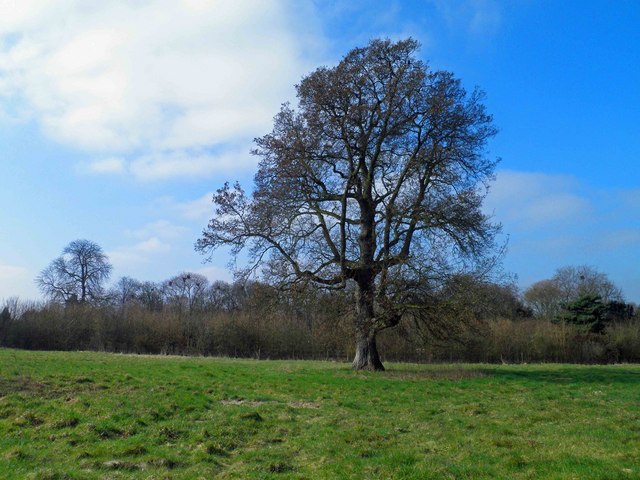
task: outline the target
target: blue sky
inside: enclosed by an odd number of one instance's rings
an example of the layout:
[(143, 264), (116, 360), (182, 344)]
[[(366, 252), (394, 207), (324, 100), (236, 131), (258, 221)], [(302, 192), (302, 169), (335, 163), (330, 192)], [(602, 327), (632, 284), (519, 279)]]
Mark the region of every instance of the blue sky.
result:
[(414, 37), (422, 43), (421, 55), (434, 68), (452, 70), (469, 89), (477, 85), (487, 92), (487, 106), (501, 132), (490, 144), (491, 155), (502, 159), (485, 208), (501, 222), (510, 242), (504, 269), (516, 274), (521, 288), (548, 277), (560, 266), (590, 264), (609, 275), (631, 301), (640, 302), (640, 83), (640, 4), (636, 1), (431, 0), (411, 1), (245, 1), (165, 0), (87, 2), (82, 0), (53, 1), (0, 0), (0, 297), (40, 298), (33, 279), (70, 241), (83, 237), (101, 244), (115, 266), (113, 280), (125, 274), (142, 280), (163, 280), (182, 271), (198, 271), (212, 279), (231, 279), (223, 251), (206, 265), (192, 247), (211, 214), (210, 194), (227, 179), (250, 185), (256, 162), (249, 154), (253, 138), (267, 133), (281, 102), (294, 99), (294, 83), (319, 65), (333, 65), (349, 50), (375, 37)]

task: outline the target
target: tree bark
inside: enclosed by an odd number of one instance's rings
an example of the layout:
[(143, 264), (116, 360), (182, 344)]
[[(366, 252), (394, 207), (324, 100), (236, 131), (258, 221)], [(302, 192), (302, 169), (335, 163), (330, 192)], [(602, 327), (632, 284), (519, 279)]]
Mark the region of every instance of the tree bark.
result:
[(376, 341), (376, 332), (373, 331), (368, 333), (362, 332), (358, 332), (356, 338), (356, 353), (352, 365), (353, 369), (358, 370), (385, 371), (385, 369), (379, 357)]
[(371, 276), (367, 275), (366, 280), (358, 282), (357, 297), (357, 306), (355, 319), (356, 345), (356, 353), (352, 365), (353, 369), (360, 370), (383, 371), (384, 367), (380, 359), (377, 348), (376, 339), (377, 330), (374, 325), (375, 318), (374, 309), (374, 300), (373, 284)]

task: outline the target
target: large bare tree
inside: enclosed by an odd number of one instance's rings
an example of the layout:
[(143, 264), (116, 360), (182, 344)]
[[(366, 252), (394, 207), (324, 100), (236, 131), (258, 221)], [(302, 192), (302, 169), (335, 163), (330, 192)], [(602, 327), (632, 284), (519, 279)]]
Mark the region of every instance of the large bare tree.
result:
[(496, 162), (486, 157), (485, 144), (496, 132), (478, 89), (468, 94), (457, 79), (447, 71), (433, 71), (415, 55), (419, 46), (412, 38), (405, 41), (373, 40), (366, 47), (353, 49), (333, 68), (321, 67), (303, 79), (297, 87), (298, 107), (285, 104), (275, 118), (273, 132), (258, 139), (254, 154), (261, 158), (251, 197), (238, 185), (225, 184), (213, 197), (217, 212), (196, 244), (196, 249), (206, 254), (221, 246), (231, 246), (234, 256), (248, 246), (249, 258), (248, 272), (261, 268), (263, 273), (285, 285), (305, 282), (326, 288), (342, 288), (351, 284), (355, 293), (354, 323), (356, 340), (355, 369), (383, 370), (376, 344), (377, 332), (397, 325), (402, 317), (417, 306), (412, 292), (430, 282), (441, 265), (476, 259), (492, 247), (497, 227), (480, 211), (488, 180), (492, 177)]
[(82, 239), (73, 241), (66, 246), (61, 256), (52, 261), (50, 265), (45, 268), (36, 279), (37, 284), (45, 296), (57, 301), (78, 301), (82, 303), (92, 300), (100, 299), (104, 292), (104, 283), (109, 278), (112, 268), (106, 255), (98, 244), (89, 240)]

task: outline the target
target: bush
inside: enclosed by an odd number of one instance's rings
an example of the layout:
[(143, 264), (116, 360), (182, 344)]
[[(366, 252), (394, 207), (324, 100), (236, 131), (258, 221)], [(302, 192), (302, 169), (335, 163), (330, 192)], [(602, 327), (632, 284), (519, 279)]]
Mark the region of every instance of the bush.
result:
[[(175, 308), (149, 309), (145, 304), (133, 304), (125, 308), (107, 305), (16, 304), (6, 312), (4, 308), (0, 312), (0, 345), (16, 348), (48, 350), (91, 350), (148, 354), (212, 355), (263, 358), (329, 359), (350, 360), (353, 354), (352, 327), (348, 311), (338, 297), (321, 295), (282, 299), (262, 290), (259, 302), (249, 297), (241, 309), (185, 312)], [(631, 321), (611, 323), (599, 334), (589, 333), (577, 325), (530, 318), (500, 318), (466, 321), (447, 336), (426, 335), (422, 325), (404, 321), (395, 329), (383, 331), (379, 338), (380, 349), (386, 361), (543, 362), (640, 362), (640, 323)], [(444, 323), (456, 321), (452, 316), (447, 316)]]
[(607, 346), (612, 361), (619, 362), (637, 363), (640, 362), (640, 322), (628, 322), (611, 324), (606, 330)]

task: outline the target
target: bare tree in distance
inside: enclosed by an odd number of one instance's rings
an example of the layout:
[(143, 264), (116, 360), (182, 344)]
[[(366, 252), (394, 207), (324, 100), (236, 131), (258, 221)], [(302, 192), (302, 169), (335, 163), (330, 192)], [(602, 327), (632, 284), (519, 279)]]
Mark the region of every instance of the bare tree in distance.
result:
[(113, 301), (122, 308), (139, 299), (141, 293), (142, 283), (136, 279), (126, 276), (122, 276), (110, 290), (109, 294)]
[(557, 269), (552, 278), (539, 281), (531, 285), (524, 293), (524, 299), (537, 316), (549, 319), (556, 318), (567, 303), (575, 301), (581, 297), (598, 296), (605, 304), (611, 302), (623, 302), (624, 298), (621, 289), (612, 282), (606, 274), (599, 271), (594, 267), (585, 265), (579, 266), (565, 266)]
[(253, 195), (248, 197), (239, 184), (222, 186), (214, 196), (216, 212), (195, 247), (205, 255), (222, 246), (230, 246), (233, 256), (248, 248), (249, 263), (244, 273), (260, 272), (283, 287), (306, 282), (326, 289), (354, 286), (356, 354), (352, 365), (355, 369), (384, 370), (375, 341), (378, 332), (395, 326), (416, 307), (415, 291), (435, 282), (445, 272), (463, 269), (486, 257), (495, 247), (494, 237), (499, 230), (481, 210), (488, 181), (492, 179), (496, 161), (487, 159), (485, 145), (496, 132), (483, 103), (483, 93), (477, 89), (468, 94), (451, 72), (432, 70), (416, 56), (419, 45), (414, 39), (400, 41), (374, 40), (365, 47), (351, 50), (335, 68), (320, 67), (297, 84), (298, 108), (285, 104), (275, 118), (273, 132), (257, 139), (254, 152), (260, 159)]
[(581, 296), (592, 295), (598, 295), (604, 302), (617, 301), (623, 301), (623, 295), (621, 289), (612, 282), (605, 273), (600, 272), (594, 267), (586, 265), (579, 266), (567, 266), (557, 269), (552, 279), (558, 287), (562, 296), (562, 301), (567, 302), (575, 299)]
[(205, 300), (205, 292), (209, 283), (207, 278), (200, 274), (189, 272), (184, 272), (164, 282), (163, 287), (164, 293), (167, 301), (177, 307), (182, 311), (186, 311), (190, 312), (202, 308)]
[(246, 297), (246, 290), (241, 283), (233, 283), (233, 284), (218, 280), (212, 283), (206, 291), (206, 300), (209, 307), (215, 310), (228, 312), (240, 309)]
[(161, 285), (150, 281), (145, 281), (140, 284), (138, 297), (141, 303), (150, 311), (158, 311), (162, 309), (164, 301), (162, 293), (163, 289)]
[(103, 285), (109, 279), (112, 267), (102, 249), (98, 244), (89, 240), (82, 239), (73, 241), (64, 248), (61, 256), (52, 261), (50, 265), (45, 268), (36, 279), (36, 283), (44, 295), (54, 301), (76, 301), (83, 303), (101, 298), (104, 291)]
[(556, 281), (552, 279), (547, 279), (536, 282), (526, 289), (523, 296), (525, 301), (537, 317), (548, 319), (550, 320), (555, 318), (561, 310), (562, 299), (563, 295)]

